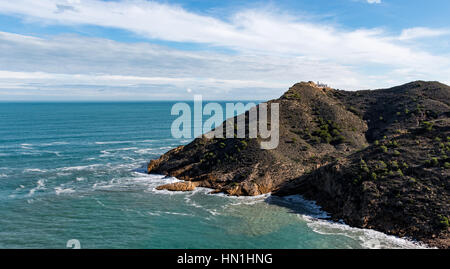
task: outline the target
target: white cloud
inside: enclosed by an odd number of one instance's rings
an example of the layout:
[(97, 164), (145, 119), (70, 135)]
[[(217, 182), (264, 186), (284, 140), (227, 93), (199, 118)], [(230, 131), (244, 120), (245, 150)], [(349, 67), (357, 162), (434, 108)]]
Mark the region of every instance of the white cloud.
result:
[(186, 88), (195, 89), (196, 93), (204, 94), (206, 98), (237, 98), (244, 97), (248, 99), (258, 98), (262, 99), (279, 97), (290, 85), (300, 80), (318, 80), (335, 81), (335, 86), (346, 87), (357, 87), (349, 78), (358, 76), (347, 67), (303, 57), (286, 57), (271, 55), (265, 56), (245, 54), (229, 55), (207, 52), (184, 52), (143, 43), (131, 44), (96, 38), (85, 38), (77, 36), (59, 36), (47, 39), (0, 32), (0, 60), (3, 64), (0, 68), (0, 95), (5, 94), (7, 89), (23, 87), (25, 89), (59, 89), (63, 95), (72, 90), (78, 91), (75, 86), (83, 86), (85, 94), (89, 87), (93, 94), (108, 96), (106, 92), (97, 92), (97, 88), (108, 87), (116, 91), (123, 90), (132, 98), (136, 98), (145, 91), (147, 97), (155, 96), (162, 88), (170, 88), (173, 96), (180, 98), (186, 96)]
[(381, 2), (381, 0), (368, 0), (366, 1), (370, 4), (380, 4)]
[[(260, 10), (243, 10), (224, 20), (193, 13), (176, 6), (139, 0), (131, 1), (113, 1), (107, 2), (95, 0), (72, 1), (52, 0), (18, 0), (0, 2), (0, 13), (17, 15), (29, 22), (64, 25), (93, 25), (123, 29), (144, 37), (179, 42), (190, 42), (234, 49), (237, 54), (224, 54), (202, 51), (188, 52), (142, 43), (122, 43), (104, 39), (75, 36), (58, 36), (47, 38), (38, 38), (0, 32), (0, 70), (30, 74), (37, 72), (44, 76), (54, 76), (47, 80), (39, 80), (33, 85), (31, 77), (23, 87), (71, 88), (70, 85), (81, 84), (92, 89), (104, 85), (111, 87), (126, 87), (135, 83), (134, 89), (144, 90), (153, 87), (166, 87), (172, 90), (174, 95), (184, 96), (187, 88), (210, 93), (217, 97), (226, 96), (226, 91), (241, 91), (238, 96), (246, 94), (260, 98), (276, 97), (292, 84), (300, 80), (321, 80), (339, 88), (359, 88), (388, 86), (395, 81), (399, 83), (415, 79), (438, 80), (445, 81), (450, 75), (450, 59), (448, 55), (436, 55), (413, 46), (405, 40), (438, 34), (434, 30), (425, 28), (406, 29), (400, 36), (393, 36), (380, 29), (361, 29), (351, 30), (325, 24), (301, 20), (290, 15)], [(2, 77), (0, 81), (1, 85), (18, 85), (21, 81)], [(253, 89), (261, 88), (256, 94), (241, 89)], [(114, 76), (112, 80), (105, 80), (103, 76)]]
[(399, 37), (399, 40), (408, 40), (424, 38), (432, 37), (436, 37), (446, 35), (450, 35), (450, 30), (444, 29), (432, 29), (424, 27), (416, 27), (414, 28), (404, 29)]
[(195, 14), (178, 7), (153, 2), (139, 1), (106, 2), (95, 0), (85, 0), (78, 3), (72, 3), (73, 10), (66, 10), (60, 13), (57, 6), (63, 3), (68, 5), (67, 1), (49, 0), (34, 1), (28, 0), (17, 0), (0, 2), (0, 12), (25, 15), (29, 19), (39, 20), (49, 23), (72, 25), (77, 24), (87, 24), (118, 28), (128, 30), (147, 37), (178, 42), (191, 42), (209, 44), (216, 46), (228, 47), (241, 51), (247, 51), (267, 53), (281, 53), (291, 55), (303, 55), (336, 61), (345, 64), (349, 64), (362, 61), (389, 64), (407, 64), (419, 61), (435, 61), (436, 58), (423, 51), (414, 51), (396, 44), (385, 39), (385, 34), (379, 30), (359, 30), (349, 31), (338, 29), (332, 26), (316, 24), (297, 20), (285, 14), (272, 14), (264, 11), (252, 10), (243, 11), (236, 14), (227, 22), (210, 17)]
[(206, 84), (220, 84), (226, 88), (233, 87), (245, 87), (249, 85), (253, 87), (281, 87), (284, 85), (280, 83), (269, 83), (260, 81), (242, 80), (229, 80), (209, 78), (205, 79), (188, 77), (181, 78), (163, 77), (121, 76), (123, 75), (108, 75), (68, 74), (49, 73), (39, 72), (24, 72), (4, 71), (0, 70), (0, 81), (2, 79), (25, 84), (30, 83), (42, 85), (44, 83), (52, 83), (58, 85), (63, 85), (68, 82), (79, 85), (100, 86), (109, 86), (132, 87), (139, 85), (165, 85), (169, 84), (178, 86), (182, 86), (188, 84), (193, 84), (202, 87)]

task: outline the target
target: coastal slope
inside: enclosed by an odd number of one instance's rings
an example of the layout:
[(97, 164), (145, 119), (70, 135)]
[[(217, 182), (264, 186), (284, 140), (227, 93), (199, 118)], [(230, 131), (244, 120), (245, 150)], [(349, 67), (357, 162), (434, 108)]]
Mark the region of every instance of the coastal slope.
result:
[[(387, 89), (358, 91), (346, 91), (322, 87), (310, 82), (297, 83), (278, 99), (266, 103), (279, 103), (280, 112), (279, 145), (276, 149), (266, 150), (260, 148), (261, 138), (208, 138), (202, 135), (187, 145), (176, 148), (149, 163), (147, 172), (176, 177), (186, 181), (161, 186), (158, 188), (178, 191), (191, 190), (199, 186), (209, 188), (232, 195), (257, 195), (271, 192), (275, 195), (285, 195), (300, 194), (309, 199), (314, 200), (336, 220), (342, 220), (352, 226), (375, 229), (390, 234), (410, 237), (445, 249), (450, 246), (449, 225), (450, 154), (450, 87), (438, 82), (415, 81), (404, 85)], [(222, 124), (235, 124), (234, 118)]]

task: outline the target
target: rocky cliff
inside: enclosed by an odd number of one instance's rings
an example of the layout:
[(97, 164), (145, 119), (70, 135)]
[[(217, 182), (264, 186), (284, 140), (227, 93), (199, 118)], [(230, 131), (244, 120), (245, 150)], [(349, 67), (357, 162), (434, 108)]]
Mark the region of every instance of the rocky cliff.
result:
[[(204, 136), (197, 138), (190, 144), (176, 148), (149, 163), (147, 172), (173, 176), (186, 181), (159, 187), (171, 190), (191, 190), (198, 186), (211, 188), (218, 192), (224, 192), (230, 195), (256, 195), (271, 192), (275, 195), (299, 194), (316, 201), (337, 220), (341, 219), (353, 226), (375, 229), (387, 233), (421, 240), (431, 245), (446, 248), (450, 247), (449, 226), (450, 154), (450, 87), (437, 82), (418, 81), (388, 89), (357, 91), (346, 91), (319, 87), (310, 81), (296, 84), (278, 99), (267, 103), (278, 103), (280, 110), (280, 140), (277, 149), (265, 150), (260, 148), (261, 138), (248, 138), (248, 125), (246, 129), (247, 138), (215, 138), (209, 139)], [(236, 123), (227, 120), (223, 126)]]

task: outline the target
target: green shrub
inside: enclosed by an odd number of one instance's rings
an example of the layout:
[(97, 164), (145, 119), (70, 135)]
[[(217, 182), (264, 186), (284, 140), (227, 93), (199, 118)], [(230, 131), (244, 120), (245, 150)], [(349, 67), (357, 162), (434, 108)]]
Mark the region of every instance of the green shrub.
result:
[(370, 169), (368, 167), (366, 163), (362, 158), (360, 161), (360, 170), (368, 174), (370, 173)]
[(400, 154), (400, 152), (398, 150), (394, 150), (394, 155), (399, 156)]
[(388, 146), (392, 148), (397, 148), (398, 146), (398, 142), (394, 140), (388, 142)]
[(387, 153), (388, 152), (388, 148), (386, 146), (382, 145), (381, 147), (380, 145), (380, 150), (381, 148), (382, 152)]
[(341, 135), (341, 131), (338, 125), (334, 122), (330, 120), (326, 121), (322, 118), (318, 118), (317, 122), (320, 128), (314, 131), (313, 131), (312, 135), (320, 138), (321, 142), (326, 143), (330, 143), (337, 144), (341, 143), (345, 141), (345, 137)]
[(345, 138), (343, 135), (340, 135), (336, 136), (333, 140), (333, 142), (337, 144), (341, 144), (341, 143), (345, 142), (346, 139)]
[(450, 169), (450, 163), (449, 162), (445, 162), (444, 165), (445, 170), (446, 169)]
[(296, 93), (293, 93), (290, 97), (294, 98), (298, 100), (301, 100), (301, 96), (298, 92), (294, 92)]
[(420, 104), (417, 104), (416, 106), (416, 110), (417, 112), (421, 112), (422, 108)]
[(332, 129), (332, 131), (330, 132), (332, 136), (339, 136), (340, 134), (340, 132), (336, 129)]
[[(242, 140), (241, 142), (240, 140), (241, 148), (243, 149), (247, 148), (248, 145), (246, 141)], [(296, 138), (293, 138), (294, 141), (296, 141)]]
[(425, 161), (425, 165), (429, 167), (435, 167), (439, 166), (439, 159), (437, 157), (433, 157)]
[(398, 162), (395, 160), (390, 162), (390, 166), (394, 169), (398, 169), (399, 167)]
[(357, 177), (353, 179), (353, 183), (354, 185), (358, 185), (362, 180), (362, 176), (360, 175), (357, 176)]
[(321, 135), (322, 140), (326, 143), (330, 143), (332, 140), (332, 136), (330, 134), (326, 133)]
[(434, 167), (439, 165), (439, 161), (438, 158), (434, 157), (432, 158), (431, 159), (431, 165), (434, 166)]
[(318, 144), (318, 143), (322, 142), (321, 141), (320, 137), (316, 136), (311, 136), (311, 138), (314, 142)]
[(402, 168), (407, 169), (409, 168), (409, 165), (405, 162), (402, 163)]
[(219, 145), (220, 149), (221, 147), (222, 149), (226, 147), (226, 144), (223, 142), (222, 141)]
[(372, 180), (376, 180), (377, 178), (377, 174), (374, 172), (372, 172), (370, 176)]
[(439, 219), (439, 223), (440, 223), (442, 227), (447, 228), (450, 226), (449, 219), (448, 217), (442, 215), (438, 215)]
[(379, 161), (379, 163), (378, 167), (382, 169), (383, 169), (387, 168), (387, 164), (383, 161)]
[(422, 122), (422, 124), (425, 130), (428, 131), (432, 131), (433, 126), (434, 124), (430, 122), (426, 121)]
[(358, 110), (353, 106), (350, 106), (348, 109), (349, 111), (357, 115), (359, 114)]

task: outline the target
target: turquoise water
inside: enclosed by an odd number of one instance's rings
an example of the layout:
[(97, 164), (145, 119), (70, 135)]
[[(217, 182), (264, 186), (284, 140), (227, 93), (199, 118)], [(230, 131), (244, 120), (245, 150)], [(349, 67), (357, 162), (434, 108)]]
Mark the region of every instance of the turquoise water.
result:
[(177, 193), (154, 190), (157, 186), (177, 179), (145, 174), (146, 162), (180, 144), (187, 144), (189, 140), (171, 138), (170, 127), (174, 116), (170, 116), (171, 102), (150, 102), (145, 103), (0, 103), (0, 248), (66, 248), (66, 242), (71, 239), (79, 240), (82, 248), (363, 248), (367, 247), (400, 248), (419, 247), (411, 242), (368, 230), (356, 229), (344, 225), (316, 219), (327, 216), (318, 207), (298, 196), (281, 198), (268, 195), (257, 197), (231, 197), (209, 194), (209, 190), (200, 188), (193, 192)]

